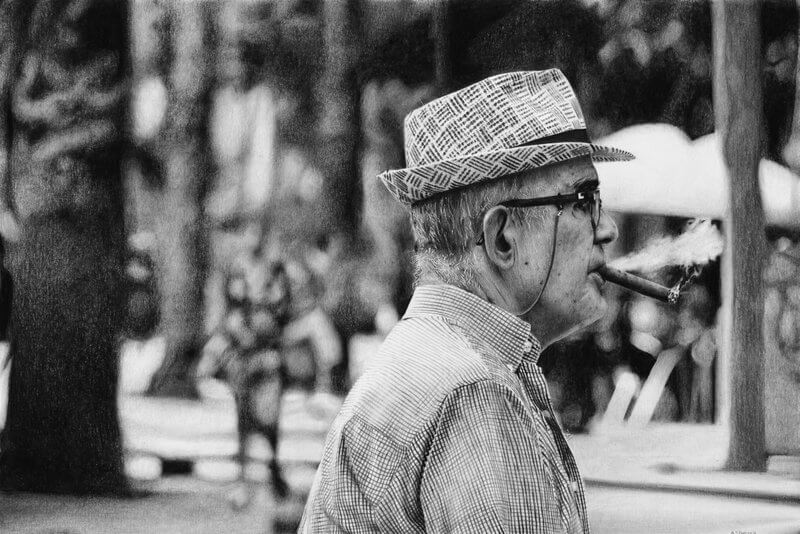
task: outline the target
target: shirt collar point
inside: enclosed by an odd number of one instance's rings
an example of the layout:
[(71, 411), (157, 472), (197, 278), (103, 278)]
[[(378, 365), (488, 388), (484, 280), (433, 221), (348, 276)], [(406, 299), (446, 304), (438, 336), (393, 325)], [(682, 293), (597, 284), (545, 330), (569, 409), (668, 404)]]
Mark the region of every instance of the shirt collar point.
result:
[(492, 345), (502, 356), (506, 364), (516, 372), (523, 361), (531, 360), (537, 363), (541, 349), (541, 344), (533, 334), (529, 323), (501, 308), (465, 290), (449, 285), (423, 285), (416, 288), (403, 319), (429, 315), (438, 315), (464, 328), (468, 334)]

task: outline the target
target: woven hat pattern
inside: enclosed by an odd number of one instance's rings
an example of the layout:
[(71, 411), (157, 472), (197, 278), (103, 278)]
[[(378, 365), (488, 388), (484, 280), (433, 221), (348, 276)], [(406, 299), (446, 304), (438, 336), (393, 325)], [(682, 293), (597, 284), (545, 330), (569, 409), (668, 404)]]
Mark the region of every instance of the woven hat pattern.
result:
[(553, 69), (534, 77), (522, 72), (494, 76), (459, 91), (438, 99), (410, 113), (405, 120), (406, 161), (410, 168), (463, 156), (518, 146), (530, 140), (548, 136), (572, 129), (586, 129), (583, 116), (569, 83), (559, 70)]
[(407, 116), (405, 122), (405, 147), (407, 168), (385, 172), (380, 176), (389, 191), (402, 203), (411, 204), (443, 192), (522, 171), (585, 156), (598, 160), (618, 161), (632, 159), (633, 155), (621, 150), (580, 142), (562, 142), (538, 145), (521, 146), (536, 140), (576, 130), (585, 130), (585, 121), (577, 99), (567, 79), (559, 69), (545, 71), (515, 72), (494, 76), (426, 104)]

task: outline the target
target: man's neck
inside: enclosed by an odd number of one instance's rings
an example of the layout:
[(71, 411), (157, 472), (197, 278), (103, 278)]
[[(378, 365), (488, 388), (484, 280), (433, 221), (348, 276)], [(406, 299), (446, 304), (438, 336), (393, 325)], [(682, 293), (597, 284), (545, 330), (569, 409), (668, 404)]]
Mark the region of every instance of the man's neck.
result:
[[(519, 303), (517, 301), (503, 285), (493, 278), (483, 278), (478, 280), (477, 288), (471, 292), (493, 304), (517, 316)], [(539, 312), (538, 307), (535, 307), (523, 315), (518, 315), (522, 320), (530, 324), (532, 334), (542, 345), (542, 349), (546, 348), (556, 340), (551, 333), (541, 327), (549, 322), (544, 318), (538, 318)]]
[[(477, 284), (473, 287), (459, 287), (492, 304), (517, 316), (518, 311), (516, 308), (518, 304), (515, 298), (508, 293), (510, 292), (496, 280), (492, 278), (478, 276)], [(540, 317), (541, 311), (538, 306), (519, 318), (531, 325), (531, 332), (541, 344), (543, 349), (562, 337), (555, 335), (542, 326), (549, 324), (547, 317)], [(418, 285), (445, 285), (450, 283), (429, 275), (423, 275), (418, 280)]]
[[(566, 336), (561, 331), (557, 331), (553, 328), (552, 320), (540, 306), (536, 306), (533, 310), (529, 311), (522, 319), (531, 325), (533, 335), (538, 339), (542, 346), (542, 350)], [(547, 328), (548, 325), (552, 328)]]

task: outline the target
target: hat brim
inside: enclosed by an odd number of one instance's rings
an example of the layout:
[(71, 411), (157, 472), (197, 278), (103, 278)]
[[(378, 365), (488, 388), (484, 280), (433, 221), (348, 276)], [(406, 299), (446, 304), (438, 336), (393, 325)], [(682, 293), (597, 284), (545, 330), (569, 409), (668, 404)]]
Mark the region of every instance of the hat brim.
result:
[(465, 156), (416, 167), (386, 171), (379, 176), (394, 197), (402, 203), (408, 206), (442, 193), (520, 172), (589, 155), (595, 161), (628, 161), (636, 158), (633, 154), (617, 148), (578, 142), (524, 146)]

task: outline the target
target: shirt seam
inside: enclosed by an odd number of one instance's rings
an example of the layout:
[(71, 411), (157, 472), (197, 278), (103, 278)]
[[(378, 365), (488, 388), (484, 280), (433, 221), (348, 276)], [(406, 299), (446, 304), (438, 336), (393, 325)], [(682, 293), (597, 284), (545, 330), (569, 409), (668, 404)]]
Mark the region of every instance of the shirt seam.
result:
[[(498, 386), (505, 394), (514, 393), (510, 388), (493, 380), (491, 377), (482, 377), (462, 384), (454, 388), (446, 395), (442, 399), (439, 403), (435, 411), (437, 415), (433, 424), (434, 431), (432, 437), (436, 435), (436, 430), (440, 427), (442, 415), (442, 409), (447, 400), (465, 388), (483, 383), (493, 384)], [(388, 489), (396, 482), (397, 478), (400, 474), (399, 470), (399, 466), (404, 464), (412, 452), (414, 444), (426, 430), (428, 426), (424, 426), (417, 431), (413, 436), (409, 444), (399, 447), (401, 451), (400, 460), (393, 470), (392, 475), (386, 487)], [(430, 453), (430, 446), (426, 448), (419, 476), (419, 484), (421, 485), (422, 476), (427, 467)], [(375, 502), (376, 515), (390, 494), (385, 489), (379, 500)], [(421, 491), (416, 491), (417, 504), (421, 514), (422, 508), (420, 500)], [(398, 445), (395, 439), (386, 436), (393, 444)], [(532, 425), (538, 438), (539, 433), (534, 424)], [(376, 428), (369, 423), (363, 422), (373, 428)], [(380, 430), (381, 435), (386, 434)]]
[[(387, 487), (392, 484), (399, 467), (406, 456), (406, 450), (409, 446), (403, 446), (395, 439), (379, 427), (366, 420), (359, 413), (353, 413), (348, 420), (348, 423), (353, 420), (368, 427), (373, 431), (379, 434), (390, 443), (397, 452), (400, 460), (394, 467), (392, 471), (392, 476), (387, 484)], [(384, 488), (379, 499), (377, 499), (373, 505), (377, 510), (377, 508), (386, 496), (386, 488)]]
[[(466, 388), (480, 384), (487, 384), (497, 386), (504, 396), (504, 401), (508, 402), (508, 395), (516, 396), (516, 392), (509, 387), (496, 381), (490, 377), (485, 377), (459, 385), (454, 388), (441, 400), (437, 409), (437, 415), (431, 440), (435, 436), (441, 425), (443, 414), (443, 406), (450, 398), (456, 395)], [(541, 455), (542, 451), (539, 443), (540, 433), (533, 421), (531, 425), (534, 432), (533, 440), (537, 447), (536, 455)], [(425, 453), (420, 474), (420, 486), (422, 482), (422, 477), (427, 468), (431, 451), (430, 445)], [(422, 492), (416, 491), (418, 500)], [(420, 435), (416, 433), (415, 438)], [(405, 459), (406, 454), (402, 455)]]
[[(474, 336), (470, 335), (469, 329), (463, 324), (455, 320), (446, 317), (442, 315), (434, 315), (442, 320), (442, 322), (448, 325), (453, 333), (464, 339), (465, 343), (480, 359), (484, 371), (491, 372), (491, 370), (485, 361), (486, 351), (477, 346), (473, 339)], [(514, 355), (509, 359), (514, 361), (507, 361), (496, 347), (490, 343), (485, 344), (492, 352), (494, 357), (503, 365), (513, 364), (518, 367), (522, 360), (522, 355)]]
[[(383, 506), (390, 493), (386, 490), (394, 485), (401, 473), (399, 467), (404, 464), (412, 452), (415, 444), (428, 428), (428, 425), (424, 425), (413, 434), (406, 445), (402, 445), (382, 431), (378, 431), (400, 449), (400, 461), (394, 467), (390, 479), (380, 497), (374, 504), (376, 515)], [(426, 317), (438, 319), (450, 330), (452, 334), (463, 341), (466, 348), (470, 350), (480, 359), (482, 371), (491, 372), (483, 358), (481, 353), (476, 347), (466, 332), (465, 328), (441, 314), (433, 313), (428, 313), (402, 319), (405, 320), (423, 319)], [(436, 415), (434, 428), (438, 428), (443, 406), (450, 396), (463, 388), (482, 382), (494, 382), (491, 377), (485, 377), (474, 378), (451, 389), (439, 402), (435, 410)], [(429, 448), (425, 452), (420, 473), (420, 482), (428, 460)], [(416, 490), (417, 504), (421, 514), (422, 508), (420, 500), (420, 492)], [(373, 425), (365, 421), (359, 415), (359, 420), (373, 428), (378, 429)], [(350, 417), (357, 417), (356, 413)]]

